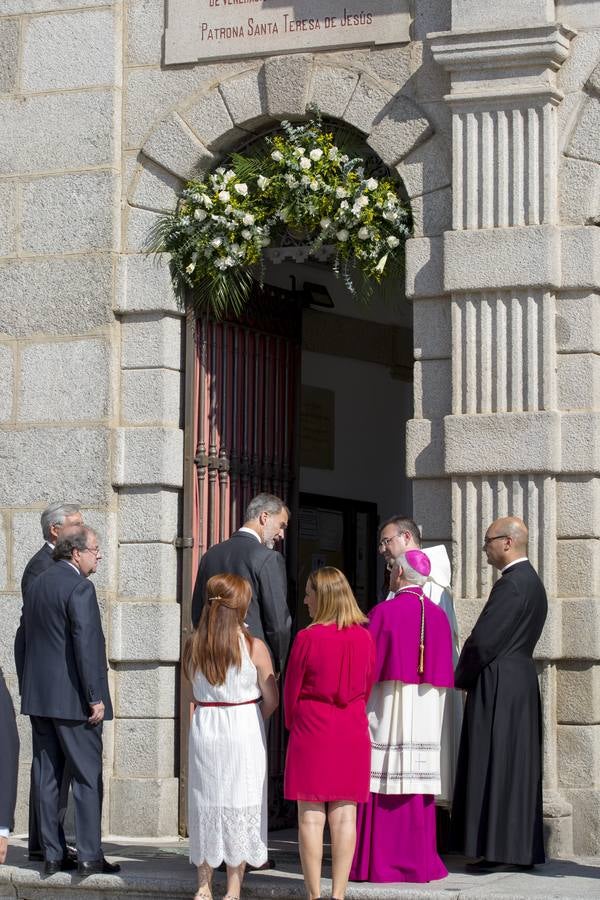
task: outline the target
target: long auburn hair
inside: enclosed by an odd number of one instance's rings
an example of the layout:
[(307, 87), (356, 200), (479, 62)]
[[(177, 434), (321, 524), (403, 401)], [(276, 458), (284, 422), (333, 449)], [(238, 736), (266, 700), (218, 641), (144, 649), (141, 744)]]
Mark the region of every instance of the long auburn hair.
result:
[(201, 671), (211, 685), (221, 685), (225, 682), (228, 669), (233, 666), (239, 669), (242, 661), (240, 643), (240, 634), (252, 595), (251, 586), (247, 580), (239, 576), (231, 574), (220, 574), (210, 577), (207, 583), (205, 600), (198, 626), (186, 642), (183, 654), (183, 669), (190, 682), (197, 671)]
[(368, 618), (360, 609), (345, 575), (335, 567), (325, 566), (316, 570), (309, 575), (308, 582), (315, 592), (317, 600), (316, 612), (311, 625), (335, 623), (340, 630), (351, 625), (367, 623)]

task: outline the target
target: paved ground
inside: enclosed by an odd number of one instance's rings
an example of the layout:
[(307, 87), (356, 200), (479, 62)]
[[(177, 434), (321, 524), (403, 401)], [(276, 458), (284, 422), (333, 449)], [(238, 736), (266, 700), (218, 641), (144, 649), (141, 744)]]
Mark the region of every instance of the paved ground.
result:
[[(136, 842), (114, 839), (105, 842), (106, 856), (123, 864), (120, 876), (96, 876), (84, 879), (61, 873), (46, 879), (40, 874), (41, 866), (27, 862), (24, 841), (15, 839), (10, 848), (7, 865), (0, 868), (0, 900), (108, 900), (192, 900), (196, 875), (188, 862), (186, 842)], [(426, 885), (380, 885), (352, 884), (347, 893), (347, 900), (466, 900), (521, 900), (555, 898), (563, 900), (600, 899), (600, 860), (552, 861), (545, 866), (526, 873), (501, 870), (486, 874), (468, 874), (461, 858), (450, 855), (446, 860), (450, 873), (447, 879)], [(305, 897), (299, 865), (296, 832), (274, 832), (270, 839), (270, 846), (277, 868), (267, 873), (251, 873), (246, 879), (244, 896), (250, 898), (276, 898), (287, 900)], [(216, 873), (215, 899), (224, 895), (224, 875)], [(324, 869), (323, 893), (326, 898), (330, 896), (329, 866)]]

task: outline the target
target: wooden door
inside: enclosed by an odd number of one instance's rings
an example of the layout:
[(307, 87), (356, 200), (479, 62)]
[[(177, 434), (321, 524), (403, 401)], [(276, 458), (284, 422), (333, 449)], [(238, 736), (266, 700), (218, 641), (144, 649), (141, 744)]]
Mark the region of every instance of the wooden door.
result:
[[(199, 561), (206, 549), (228, 538), (243, 522), (245, 508), (252, 497), (261, 491), (279, 495), (290, 508), (297, 507), (297, 427), (301, 342), (301, 306), (294, 292), (258, 285), (246, 314), (241, 319), (216, 321), (208, 317), (188, 321), (186, 403), (186, 455), (184, 493), (185, 534), (182, 579), (182, 646), (191, 631), (191, 598)], [(281, 708), (269, 728), (269, 787), (271, 828), (287, 818), (282, 798), (284, 755), (284, 732)], [(189, 683), (182, 676), (180, 694), (180, 832), (185, 833), (187, 793), (187, 742), (191, 694)], [(294, 571), (294, 554), (286, 551), (295, 546), (293, 516), (284, 552), (290, 573)], [(295, 605), (295, 578), (289, 578), (288, 601), (292, 610)]]

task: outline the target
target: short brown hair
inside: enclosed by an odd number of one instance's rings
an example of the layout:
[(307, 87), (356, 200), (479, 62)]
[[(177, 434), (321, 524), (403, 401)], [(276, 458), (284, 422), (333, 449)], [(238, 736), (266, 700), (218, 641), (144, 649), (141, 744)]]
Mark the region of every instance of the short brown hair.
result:
[(317, 599), (317, 606), (312, 624), (326, 624), (335, 623), (339, 629), (355, 624), (362, 624), (368, 621), (367, 616), (361, 611), (344, 574), (335, 567), (325, 566), (316, 570), (309, 575), (308, 582), (315, 592)]
[(211, 685), (221, 685), (225, 682), (228, 669), (233, 666), (239, 669), (242, 661), (240, 643), (240, 634), (252, 596), (251, 584), (242, 577), (231, 574), (217, 574), (207, 580), (205, 601), (197, 628), (187, 640), (183, 654), (183, 669), (190, 682), (199, 669)]
[(382, 523), (379, 529), (379, 535), (381, 535), (383, 529), (390, 525), (395, 526), (399, 532), (409, 532), (413, 538), (418, 547), (421, 547), (422, 539), (418, 525), (413, 519), (402, 516), (393, 516)]

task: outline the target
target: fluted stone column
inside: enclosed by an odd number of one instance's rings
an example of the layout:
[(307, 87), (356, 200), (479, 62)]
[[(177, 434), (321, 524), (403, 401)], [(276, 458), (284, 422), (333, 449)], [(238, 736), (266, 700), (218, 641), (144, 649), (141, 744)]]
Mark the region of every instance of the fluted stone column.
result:
[(462, 1), (453, 3), (452, 31), (430, 36), (435, 60), (451, 74), (450, 104), (453, 122), (453, 225), (437, 245), (418, 243), (408, 251), (408, 290), (415, 298), (415, 320), (424, 297), (435, 297), (438, 307), (449, 306), (449, 333), (451, 344), (451, 410), (441, 421), (411, 422), (409, 428), (409, 474), (447, 482), (450, 493), (455, 598), (464, 637), (468, 633), (492, 585), (493, 574), (480, 550), (487, 525), (496, 517), (511, 514), (523, 516), (530, 528), (530, 557), (545, 583), (549, 597), (549, 619), (537, 650), (543, 699), (544, 743), (544, 788), (548, 851), (552, 856), (572, 852), (571, 807), (558, 792), (557, 756), (556, 663), (562, 656), (562, 626), (557, 574), (557, 484), (562, 469), (561, 418), (557, 384), (556, 295), (562, 283), (561, 238), (558, 216), (558, 153), (557, 108), (562, 98), (555, 75), (568, 55), (573, 31), (553, 21), (554, 5), (543, 0), (526, 0), (502, 5)]

